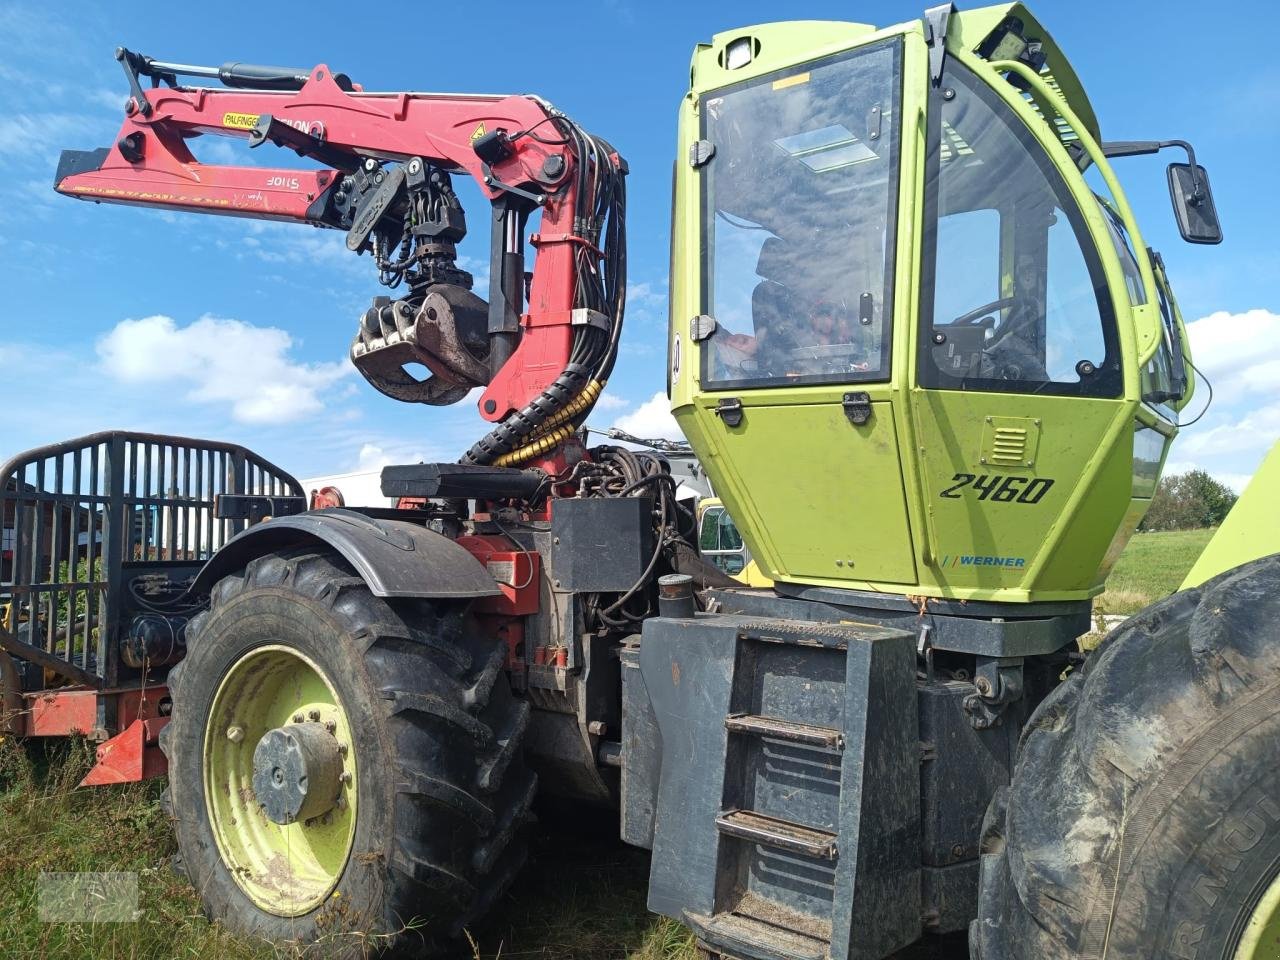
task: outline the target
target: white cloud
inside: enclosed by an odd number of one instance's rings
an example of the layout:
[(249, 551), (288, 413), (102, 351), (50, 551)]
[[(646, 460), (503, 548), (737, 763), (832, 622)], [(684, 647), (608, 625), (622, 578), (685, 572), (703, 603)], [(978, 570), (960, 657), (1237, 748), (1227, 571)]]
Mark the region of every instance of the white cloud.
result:
[(669, 402), (664, 393), (658, 392), (631, 413), (618, 417), (613, 426), (643, 439), (665, 438), (678, 440), (685, 439), (670, 411)]
[(129, 97), (127, 92), (114, 88), (100, 87), (88, 91), (82, 96), (85, 102), (109, 112), (116, 114), (123, 122), (125, 104)]
[(394, 464), (401, 464), (425, 462), (427, 458), (426, 454), (420, 451), (405, 452), (409, 447), (398, 447), (389, 451), (381, 445), (374, 443), (365, 443), (360, 447), (355, 467), (356, 471), (380, 471), (383, 467)]
[(83, 117), (70, 113), (48, 112), (35, 114), (21, 113), (0, 117), (0, 154), (10, 153), (28, 156), (35, 152), (75, 145), (72, 141), (80, 134), (86, 125)]
[(619, 411), (629, 407), (629, 401), (609, 393), (604, 393), (596, 400), (595, 409), (601, 412)]
[[(1166, 464), (1166, 476), (1201, 468), (1238, 491), (1244, 487), (1259, 462), (1280, 436), (1280, 361), (1268, 347), (1280, 338), (1280, 313), (1258, 308), (1234, 314), (1221, 310), (1187, 324), (1194, 361), (1213, 385), (1213, 401), (1201, 422), (1185, 427), (1173, 447), (1174, 459)], [(1202, 379), (1189, 409), (1182, 412), (1184, 419), (1193, 419), (1210, 397)]]
[(195, 403), (227, 406), (233, 419), (243, 423), (260, 424), (287, 423), (319, 413), (341, 380), (353, 371), (346, 362), (302, 363), (290, 357), (295, 342), (285, 330), (206, 316), (182, 328), (170, 317), (157, 315), (141, 319), (122, 321), (98, 341), (96, 347), (103, 371), (121, 384), (169, 384), (182, 392), (185, 398)]
[(627, 304), (658, 303), (666, 302), (666, 295), (663, 289), (666, 285), (664, 281), (662, 284), (646, 281), (627, 285)]
[(1182, 474), (1200, 469), (1210, 473), (1215, 479), (1228, 486), (1237, 493), (1241, 493), (1251, 478), (1252, 474), (1213, 471), (1193, 460), (1173, 460), (1166, 462), (1163, 476), (1169, 477)]
[(1275, 395), (1280, 393), (1280, 359), (1268, 346), (1280, 341), (1280, 314), (1263, 309), (1253, 309), (1237, 314), (1219, 311), (1188, 324), (1188, 333), (1195, 362), (1213, 382), (1220, 395), (1233, 395), (1247, 391), (1260, 391)]
[(386, 455), (383, 449), (375, 444), (367, 443), (361, 446), (357, 459), (356, 470), (364, 471), (380, 469), (392, 462), (390, 457)]
[(1217, 425), (1200, 428), (1190, 427), (1179, 441), (1178, 452), (1207, 456), (1236, 454), (1269, 449), (1280, 436), (1280, 401), (1236, 415), (1228, 411), (1218, 418), (1227, 420)]

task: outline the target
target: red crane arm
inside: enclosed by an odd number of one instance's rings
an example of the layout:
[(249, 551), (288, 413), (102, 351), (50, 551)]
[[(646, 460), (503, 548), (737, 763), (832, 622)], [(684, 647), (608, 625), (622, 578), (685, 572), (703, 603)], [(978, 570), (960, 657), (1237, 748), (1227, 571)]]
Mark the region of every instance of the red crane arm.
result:
[[(297, 89), (224, 89), (177, 86), (175, 77), (135, 54), (119, 51), (134, 91), (114, 145), (95, 151), (64, 151), (54, 188), (79, 199), (302, 223), (347, 230), (349, 249), (373, 252), (386, 283), (410, 277), (411, 295), (393, 304), (376, 299), (352, 350), (353, 359), (373, 384), (393, 397), (430, 403), (452, 403), (477, 385), (487, 386), (478, 404), (483, 418), (499, 425), (468, 456), (489, 463), (548, 435), (547, 420), (558, 426), (583, 419), (600, 388), (598, 384), (573, 416), (555, 416), (606, 375), (616, 348), (622, 290), (605, 290), (600, 278), (618, 274), (602, 239), (603, 220), (622, 217), (620, 204), (607, 216), (598, 196), (584, 194), (610, 182), (619, 196), (625, 164), (614, 151), (536, 97), (364, 91), (322, 64), (295, 78)], [(470, 294), (470, 276), (455, 268), (453, 242), (466, 233), (461, 208), (449, 185), (449, 174), (469, 175), (493, 206), (489, 303)], [(192, 139), (209, 134), (247, 139), (252, 146), (274, 143), (322, 165), (321, 169), (273, 168), (202, 163), (191, 150)], [(528, 216), (541, 209), (540, 230), (528, 239), (537, 249), (525, 310), (524, 243)], [(410, 376), (399, 361), (422, 361), (434, 374), (429, 385)], [(477, 354), (477, 323), (488, 340), (487, 355)], [(157, 85), (143, 91), (137, 74), (150, 72)], [(598, 330), (579, 331), (589, 313)], [(442, 219), (424, 225), (424, 210)], [(426, 298), (435, 293), (429, 320)]]
[[(145, 112), (132, 97), (115, 144), (104, 153), (93, 151), (98, 167), (81, 171), (64, 166), (55, 189), (79, 198), (328, 225), (309, 214), (317, 197), (333, 185), (336, 174), (356, 169), (361, 159), (404, 161), (416, 157), (473, 177), (490, 200), (505, 192), (485, 182), (490, 176), (503, 183), (540, 183), (549, 189), (566, 180), (574, 158), (566, 146), (524, 137), (508, 157), (494, 164), (489, 174), (473, 148), (477, 139), (500, 129), (513, 133), (546, 124), (552, 114), (546, 105), (530, 96), (455, 95), (428, 93), (372, 93), (342, 89), (322, 63), (299, 91), (253, 91), (157, 87), (143, 91), (149, 107)], [(273, 138), (339, 170), (280, 169), (200, 163), (186, 141), (199, 134), (227, 136), (260, 143)], [(543, 173), (552, 155), (562, 160), (553, 179)], [(264, 116), (278, 121), (270, 134), (260, 122)]]

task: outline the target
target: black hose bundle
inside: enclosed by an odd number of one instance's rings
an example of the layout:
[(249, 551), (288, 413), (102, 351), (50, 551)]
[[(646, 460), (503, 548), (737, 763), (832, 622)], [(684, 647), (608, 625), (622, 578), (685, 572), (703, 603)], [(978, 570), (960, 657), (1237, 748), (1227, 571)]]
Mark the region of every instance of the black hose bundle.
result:
[(576, 484), (578, 497), (651, 497), (654, 502), (653, 514), (654, 550), (639, 580), (627, 590), (616, 596), (589, 595), (586, 599), (588, 621), (610, 628), (624, 628), (641, 621), (652, 612), (653, 588), (657, 576), (671, 568), (680, 543), (688, 546), (694, 533), (695, 522), (691, 513), (680, 506), (676, 496), (677, 480), (671, 473), (667, 461), (662, 456), (613, 446), (601, 446), (590, 449), (591, 459), (580, 462), (563, 476), (548, 479), (548, 487)]
[(626, 287), (626, 164), (605, 140), (587, 133), (565, 116), (547, 118), (563, 136), (563, 140), (545, 140), (534, 128), (511, 135), (513, 141), (525, 135), (544, 143), (569, 145), (575, 157), (576, 206), (572, 231), (585, 242), (576, 244), (576, 283), (573, 307), (593, 310), (607, 318), (607, 329), (589, 324), (575, 325), (568, 365), (552, 384), (522, 408), (507, 417), (467, 451), (461, 462), (477, 464), (515, 465), (565, 440), (585, 421), (616, 362), (624, 314)]

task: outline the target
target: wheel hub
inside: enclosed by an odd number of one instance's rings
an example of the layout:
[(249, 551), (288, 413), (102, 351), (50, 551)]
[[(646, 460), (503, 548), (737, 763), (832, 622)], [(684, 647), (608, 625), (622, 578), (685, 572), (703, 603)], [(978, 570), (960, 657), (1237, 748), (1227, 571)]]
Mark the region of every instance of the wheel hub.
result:
[(336, 888), (353, 850), (358, 813), (360, 763), (353, 728), (337, 690), (318, 664), (293, 646), (270, 644), (252, 649), (230, 665), (215, 694), (206, 722), (203, 761), (204, 795), (210, 825), (222, 860), (241, 891), (260, 909), (279, 916), (300, 916), (322, 904)]
[(342, 760), (338, 741), (320, 722), (291, 724), (270, 729), (261, 737), (254, 751), (252, 785), (254, 794), (266, 817), (272, 822), (283, 825), (322, 816), (334, 807), (341, 789)]

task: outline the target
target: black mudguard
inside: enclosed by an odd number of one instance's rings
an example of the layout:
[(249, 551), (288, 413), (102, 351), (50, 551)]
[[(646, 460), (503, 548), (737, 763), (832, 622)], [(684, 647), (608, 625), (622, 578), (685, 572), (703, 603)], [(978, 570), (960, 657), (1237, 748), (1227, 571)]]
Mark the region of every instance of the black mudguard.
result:
[(400, 598), (462, 599), (500, 595), (500, 590), (483, 565), (458, 543), (421, 525), (407, 521), (375, 519), (347, 509), (327, 509), (278, 518), (252, 526), (229, 541), (203, 566), (192, 589), (196, 593), (208, 593), (219, 579), (246, 566), (253, 558), (289, 547), (311, 543), (328, 545), (352, 565), (376, 597)]

